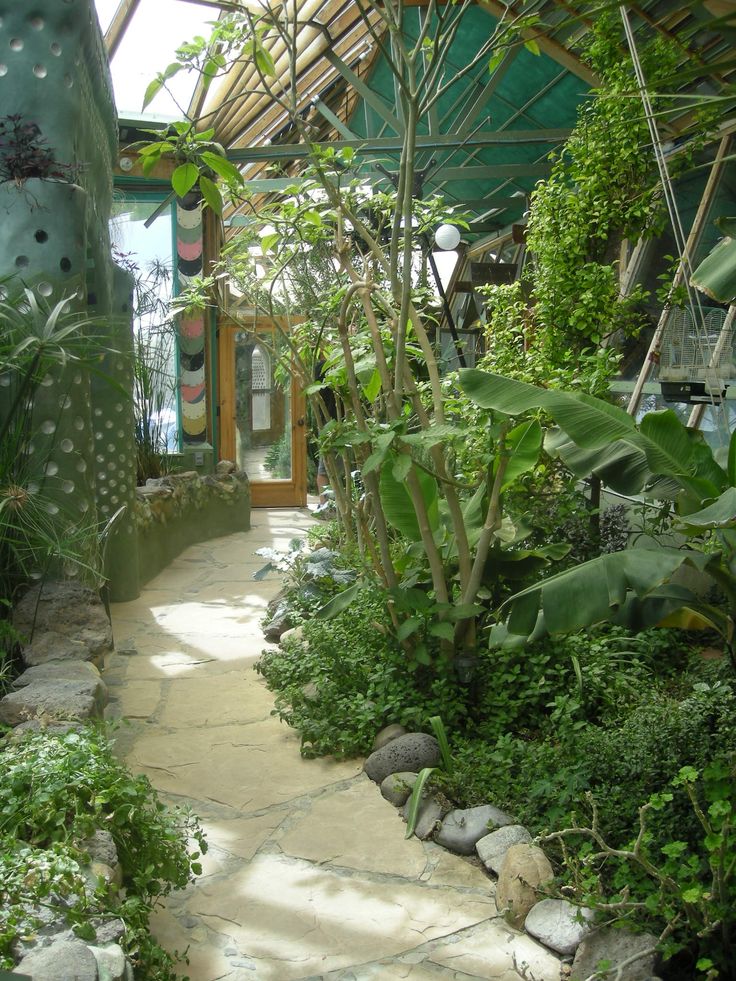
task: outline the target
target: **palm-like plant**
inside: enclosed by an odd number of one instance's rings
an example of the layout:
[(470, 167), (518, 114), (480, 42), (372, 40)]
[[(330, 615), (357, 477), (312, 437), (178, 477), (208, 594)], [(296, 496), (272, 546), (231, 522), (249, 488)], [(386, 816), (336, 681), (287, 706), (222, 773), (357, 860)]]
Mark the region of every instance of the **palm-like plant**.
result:
[(50, 374), (58, 376), (67, 366), (75, 364), (88, 370), (94, 369), (96, 347), (89, 320), (71, 311), (69, 299), (62, 299), (52, 306), (27, 289), (17, 296), (0, 300), (0, 601), (8, 605), (19, 586), (32, 579), (43, 576), (53, 567), (68, 571), (69, 566), (90, 573), (95, 572), (97, 530), (93, 518), (81, 520), (65, 511), (54, 491), (54, 476), (47, 467), (50, 443), (46, 442), (46, 452), (33, 452), (34, 408), (43, 381)]

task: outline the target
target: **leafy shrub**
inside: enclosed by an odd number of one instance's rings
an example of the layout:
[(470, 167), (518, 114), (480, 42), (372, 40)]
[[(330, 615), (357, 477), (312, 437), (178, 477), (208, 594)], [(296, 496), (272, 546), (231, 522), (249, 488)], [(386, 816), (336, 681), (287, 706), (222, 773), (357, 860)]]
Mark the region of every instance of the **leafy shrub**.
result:
[[(701, 772), (691, 766), (683, 766), (664, 791), (650, 795), (639, 809), (637, 826), (626, 843), (613, 847), (601, 830), (599, 808), (591, 796), (591, 819), (589, 825), (563, 829), (546, 837), (544, 841), (564, 842), (568, 875), (578, 900), (614, 922), (635, 917), (637, 923), (659, 935), (659, 947), (666, 961), (665, 974), (670, 979), (701, 977), (708, 981), (735, 979), (736, 975), (731, 939), (736, 922), (736, 836), (734, 832), (736, 758), (731, 754), (719, 755)], [(677, 798), (685, 801), (690, 819), (683, 823), (697, 832), (689, 841), (677, 836), (678, 821), (666, 816)], [(664, 825), (675, 827), (675, 833), (667, 840), (651, 832), (652, 819), (664, 815)]]
[(599, 628), (561, 637), (549, 637), (523, 648), (495, 649), (481, 653), (479, 695), (474, 715), (477, 735), (492, 741), (507, 731), (531, 735), (543, 732), (552, 724), (557, 732), (562, 727), (577, 728), (612, 717), (616, 719), (627, 705), (638, 703), (644, 685), (650, 684), (653, 676), (667, 677), (683, 666), (687, 649), (679, 632), (672, 630), (647, 630), (635, 636), (623, 628), (606, 625)]
[[(30, 926), (28, 904), (42, 903), (60, 906), (81, 937), (93, 939), (90, 915), (120, 916), (127, 926), (124, 943), (141, 977), (169, 981), (173, 959), (153, 942), (147, 932), (148, 917), (157, 900), (175, 888), (183, 888), (201, 869), (197, 862), (199, 851), (189, 852), (190, 838), (205, 852), (206, 843), (198, 821), (188, 812), (164, 807), (145, 776), (132, 776), (114, 756), (103, 730), (87, 729), (58, 737), (41, 731), (3, 743), (0, 761), (0, 965), (11, 967), (10, 944)], [(121, 899), (109, 895), (104, 885), (88, 896), (80, 866), (85, 862), (84, 842), (98, 827), (108, 830), (114, 839), (123, 871), (125, 893)]]
[(465, 713), (464, 696), (447, 665), (439, 659), (430, 667), (408, 671), (405, 652), (390, 635), (385, 596), (377, 589), (366, 588), (346, 610), (329, 620), (312, 619), (304, 624), (303, 640), (288, 639), (282, 649), (265, 652), (256, 668), (276, 694), (276, 706), (280, 718), (299, 731), (302, 739), (302, 753), (307, 756), (323, 755), (350, 756), (369, 752), (375, 734), (385, 724), (397, 722), (409, 727), (424, 727), (431, 716), (440, 714), (450, 730), (457, 725)]
[[(535, 832), (569, 823), (589, 790), (599, 804), (601, 827), (614, 843), (623, 844), (635, 823), (640, 804), (669, 784), (686, 764), (703, 771), (719, 754), (736, 751), (736, 696), (731, 686), (718, 679), (719, 667), (704, 667), (674, 694), (661, 684), (644, 685), (635, 699), (619, 703), (620, 719), (613, 710), (600, 725), (549, 715), (549, 725), (533, 734), (501, 733), (485, 741), (469, 735), (453, 739), (454, 773), (442, 781), (444, 792), (463, 807), (490, 801), (508, 810)], [(675, 794), (672, 806), (651, 819), (650, 831), (661, 844), (673, 839), (695, 840), (699, 832), (684, 793)]]

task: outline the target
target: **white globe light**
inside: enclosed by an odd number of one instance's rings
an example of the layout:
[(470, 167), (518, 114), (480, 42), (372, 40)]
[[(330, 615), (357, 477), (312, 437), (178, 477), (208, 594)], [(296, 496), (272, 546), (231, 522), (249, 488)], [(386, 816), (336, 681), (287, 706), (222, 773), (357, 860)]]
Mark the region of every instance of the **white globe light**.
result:
[(437, 229), (435, 233), (435, 241), (438, 247), (443, 250), (452, 250), (456, 248), (460, 242), (461, 236), (460, 230), (456, 226), (449, 224), (442, 224)]

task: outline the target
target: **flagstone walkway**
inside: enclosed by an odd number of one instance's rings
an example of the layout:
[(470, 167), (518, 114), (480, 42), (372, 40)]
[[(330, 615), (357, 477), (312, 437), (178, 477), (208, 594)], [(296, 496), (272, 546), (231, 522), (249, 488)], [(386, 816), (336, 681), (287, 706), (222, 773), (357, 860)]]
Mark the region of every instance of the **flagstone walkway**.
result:
[(189, 950), (191, 981), (293, 981), (297, 979), (374, 979), (519, 981), (559, 981), (559, 962), (542, 947), (507, 927), (496, 911), (492, 884), (480, 867), (433, 844), (404, 839), (404, 824), (362, 771), (362, 761), (302, 760), (297, 735), (270, 715), (274, 700), (253, 667), (265, 645), (258, 623), (282, 584), (277, 573), (257, 583), (252, 576), (265, 562), (254, 553), (262, 545), (284, 546), (313, 522), (307, 510), (254, 510), (251, 530), (189, 548), (146, 588), (138, 600), (112, 605), (116, 649), (106, 673), (114, 713), (129, 720), (118, 736), (118, 750), (133, 771), (147, 774), (166, 801), (190, 805), (201, 819), (210, 843), (201, 878), (171, 898), (153, 920), (153, 933), (167, 949)]

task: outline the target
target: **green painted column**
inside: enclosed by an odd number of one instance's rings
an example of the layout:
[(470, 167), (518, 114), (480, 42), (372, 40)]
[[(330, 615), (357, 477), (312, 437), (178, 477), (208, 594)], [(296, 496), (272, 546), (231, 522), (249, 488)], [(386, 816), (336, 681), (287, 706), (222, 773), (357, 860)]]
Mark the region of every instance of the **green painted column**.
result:
[(126, 600), (138, 595), (137, 546), (133, 517), (135, 498), (135, 455), (132, 404), (132, 335), (127, 276), (112, 262), (108, 227), (112, 198), (112, 167), (117, 151), (117, 119), (104, 47), (92, 0), (35, 0), (34, 4), (0, 0), (0, 114), (17, 115), (24, 123), (33, 124), (55, 163), (37, 178), (0, 182), (0, 215), (4, 242), (0, 257), (0, 278), (12, 277), (5, 288), (16, 293), (27, 287), (50, 307), (65, 299), (67, 311), (89, 321), (85, 331), (98, 347), (98, 372), (83, 371), (72, 363), (43, 381), (34, 405), (34, 428), (28, 451), (41, 462), (43, 486), (59, 516), (60, 526), (85, 522), (98, 533), (119, 507), (127, 508), (108, 545), (108, 569), (113, 597)]

